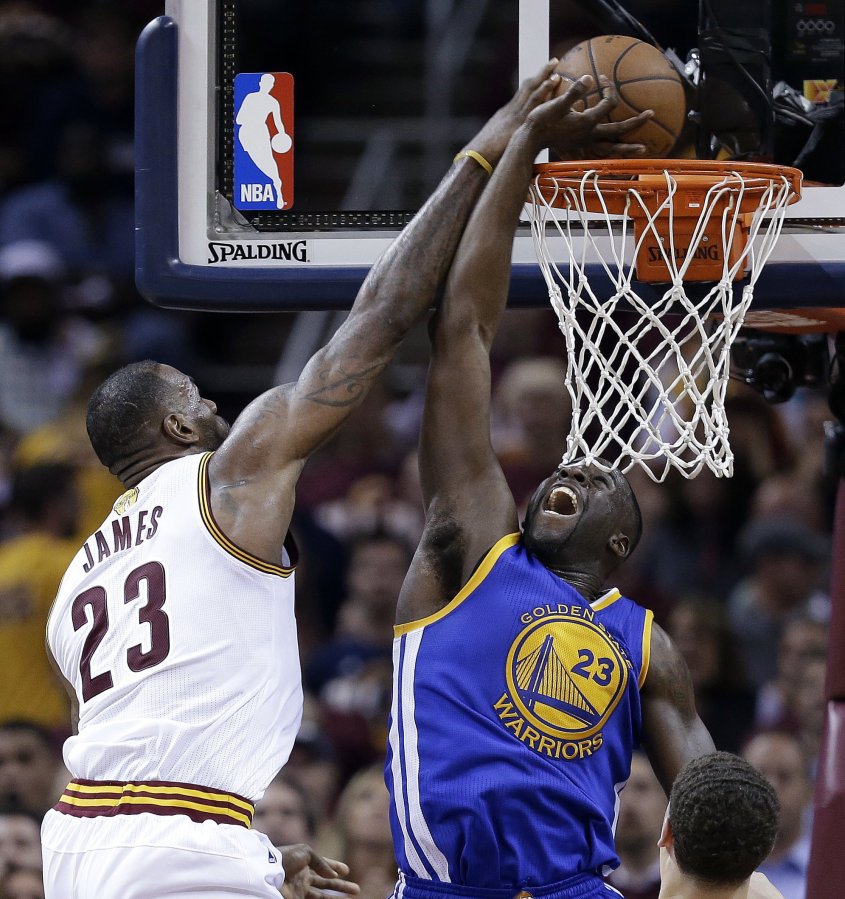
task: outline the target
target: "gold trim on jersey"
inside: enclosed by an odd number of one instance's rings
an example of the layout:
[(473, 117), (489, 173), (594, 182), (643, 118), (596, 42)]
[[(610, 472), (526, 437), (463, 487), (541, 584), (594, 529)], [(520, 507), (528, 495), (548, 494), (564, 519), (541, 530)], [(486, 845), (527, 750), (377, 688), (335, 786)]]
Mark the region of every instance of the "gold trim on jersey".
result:
[(78, 817), (93, 817), (148, 813), (165, 815), (184, 814), (199, 822), (209, 820), (251, 827), (254, 805), (243, 797), (190, 784), (151, 782), (97, 782), (81, 780), (69, 782), (55, 807), (58, 811)]
[(621, 598), (621, 593), (617, 588), (613, 588), (590, 604), (590, 608), (596, 611), (605, 609)]
[(638, 687), (641, 689), (645, 681), (649, 667), (650, 661), (651, 638), (653, 619), (653, 610), (646, 609), (646, 615), (643, 628), (642, 643), (642, 661), (641, 668), (638, 680)]
[(488, 552), (465, 585), (448, 604), (438, 611), (426, 617), (394, 627), (394, 635), (397, 637), (428, 625), (446, 616), (456, 608), (480, 585), (504, 551), (518, 543), (521, 537), (521, 533), (517, 532), (501, 538)]
[(208, 463), (213, 453), (209, 452), (204, 455), (199, 465), (198, 486), (199, 506), (202, 519), (207, 529), (211, 535), (226, 552), (248, 565), (262, 572), (276, 575), (287, 578), (295, 571), (295, 565), (285, 567), (267, 562), (239, 547), (226, 536), (217, 524), (213, 516), (210, 503), (210, 486), (207, 474)]

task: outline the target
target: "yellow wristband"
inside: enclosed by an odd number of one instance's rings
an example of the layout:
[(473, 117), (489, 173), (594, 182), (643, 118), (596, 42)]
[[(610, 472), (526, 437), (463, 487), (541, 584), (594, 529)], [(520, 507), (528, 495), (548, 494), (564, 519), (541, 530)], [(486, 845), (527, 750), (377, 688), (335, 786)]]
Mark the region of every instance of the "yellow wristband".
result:
[(459, 152), (455, 157), (453, 162), (457, 162), (464, 158), (470, 157), (477, 162), (487, 173), (489, 175), (493, 175), (493, 166), (477, 151), (470, 149), (468, 150)]

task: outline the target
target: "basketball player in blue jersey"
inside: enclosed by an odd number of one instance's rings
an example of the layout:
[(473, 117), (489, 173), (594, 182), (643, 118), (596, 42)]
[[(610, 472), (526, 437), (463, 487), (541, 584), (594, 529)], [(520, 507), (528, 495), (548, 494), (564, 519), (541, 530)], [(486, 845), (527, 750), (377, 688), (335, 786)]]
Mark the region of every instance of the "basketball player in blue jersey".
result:
[[(261, 394), (229, 427), (187, 374), (154, 362), (136, 363), (115, 373), (96, 390), (88, 405), (87, 430), (99, 459), (127, 488), (104, 523), (84, 544), (66, 571), (47, 625), (48, 648), (78, 707), (78, 730), (64, 745), (64, 760), (73, 778), (41, 826), (47, 899), (148, 899), (152, 897), (277, 897), (287, 857), (250, 827), (254, 805), (288, 757), (300, 724), (302, 696), (294, 612), (295, 547), (288, 533), (297, 481), (308, 457), (335, 433), (383, 371), (405, 334), (433, 305), (471, 210), (514, 131), (558, 86), (553, 59), (480, 130), (467, 156), (451, 169), (424, 207), (370, 271), (343, 326), (307, 364), (298, 380)], [(347, 867), (320, 859), (309, 850), (296, 861), (313, 896), (324, 890), (356, 891), (342, 880)], [(621, 126), (603, 124), (600, 111), (570, 118), (564, 135), (569, 146), (617, 138)], [(560, 111), (589, 89), (581, 82)]]
[[(449, 274), (443, 302), (432, 323), (432, 349), (420, 445), (420, 469), (426, 516), (425, 531), (399, 598), (394, 644), (394, 683), (386, 776), (392, 797), (391, 820), (400, 876), (394, 896), (409, 899), (544, 897), (558, 899), (619, 895), (600, 878), (617, 865), (614, 831), (619, 794), (629, 776), (632, 750), (642, 742), (667, 795), (676, 774), (689, 759), (713, 751), (713, 742), (696, 713), (691, 682), (682, 657), (647, 611), (606, 584), (613, 571), (635, 549), (642, 527), (637, 501), (622, 473), (576, 464), (562, 465), (535, 489), (520, 533), (516, 506), (490, 442), (490, 347), (506, 301), (514, 233), (539, 150), (558, 143), (561, 98), (535, 108), (512, 139), (470, 219)], [(608, 155), (629, 152), (632, 147), (602, 147)]]

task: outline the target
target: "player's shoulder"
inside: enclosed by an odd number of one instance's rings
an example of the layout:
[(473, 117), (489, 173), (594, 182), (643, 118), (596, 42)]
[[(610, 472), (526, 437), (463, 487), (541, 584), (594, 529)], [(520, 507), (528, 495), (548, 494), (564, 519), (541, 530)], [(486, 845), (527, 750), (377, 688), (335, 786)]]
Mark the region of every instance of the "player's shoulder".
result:
[(751, 877), (749, 886), (748, 899), (784, 899), (783, 895), (768, 879), (765, 875), (759, 872), (754, 872)]

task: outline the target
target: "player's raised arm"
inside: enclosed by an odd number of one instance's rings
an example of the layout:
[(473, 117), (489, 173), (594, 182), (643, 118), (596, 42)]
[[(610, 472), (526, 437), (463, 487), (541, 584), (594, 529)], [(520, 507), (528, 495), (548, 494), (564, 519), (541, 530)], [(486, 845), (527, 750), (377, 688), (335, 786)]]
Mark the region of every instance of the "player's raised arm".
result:
[[(213, 510), (220, 526), (231, 539), (260, 556), (277, 552), (287, 529), (292, 507), (294, 485), (307, 458), (330, 438), (362, 400), (390, 360), (404, 337), (435, 303), (469, 215), (489, 177), (486, 168), (497, 165), (514, 131), (548, 94), (547, 83), (557, 61), (552, 59), (539, 73), (522, 84), (511, 100), (488, 121), (470, 144), (478, 157), (466, 156), (453, 166), (418, 214), (370, 270), (347, 319), (325, 347), (313, 355), (297, 382), (272, 389), (258, 398), (241, 414), (209, 467)], [(263, 515), (260, 529), (255, 527), (255, 511), (276, 503), (275, 526), (270, 533)]]
[[(512, 245), (520, 211), (526, 198), (536, 155), (542, 148), (553, 147), (563, 156), (585, 147), (601, 155), (641, 153), (641, 147), (624, 143), (624, 133), (642, 123), (649, 113), (620, 123), (606, 124), (607, 114), (617, 101), (605, 81), (601, 103), (584, 113), (572, 112), (572, 105), (590, 89), (593, 79), (583, 79), (555, 98), (558, 77), (554, 74), (545, 86), (545, 102), (535, 109), (515, 134), (469, 222), (450, 273), (442, 305), (432, 326), (432, 349), (420, 450), (420, 469), (428, 525), (424, 544), (451, 541), (456, 548), (450, 555), (450, 574), (443, 598), (463, 583), (480, 555), (501, 536), (517, 529), (516, 508), (490, 443), (490, 348), (506, 302), (510, 276)], [(413, 571), (405, 597), (417, 593)], [(406, 614), (412, 619), (422, 610), (416, 608)], [(460, 559), (454, 557), (460, 546)]]

